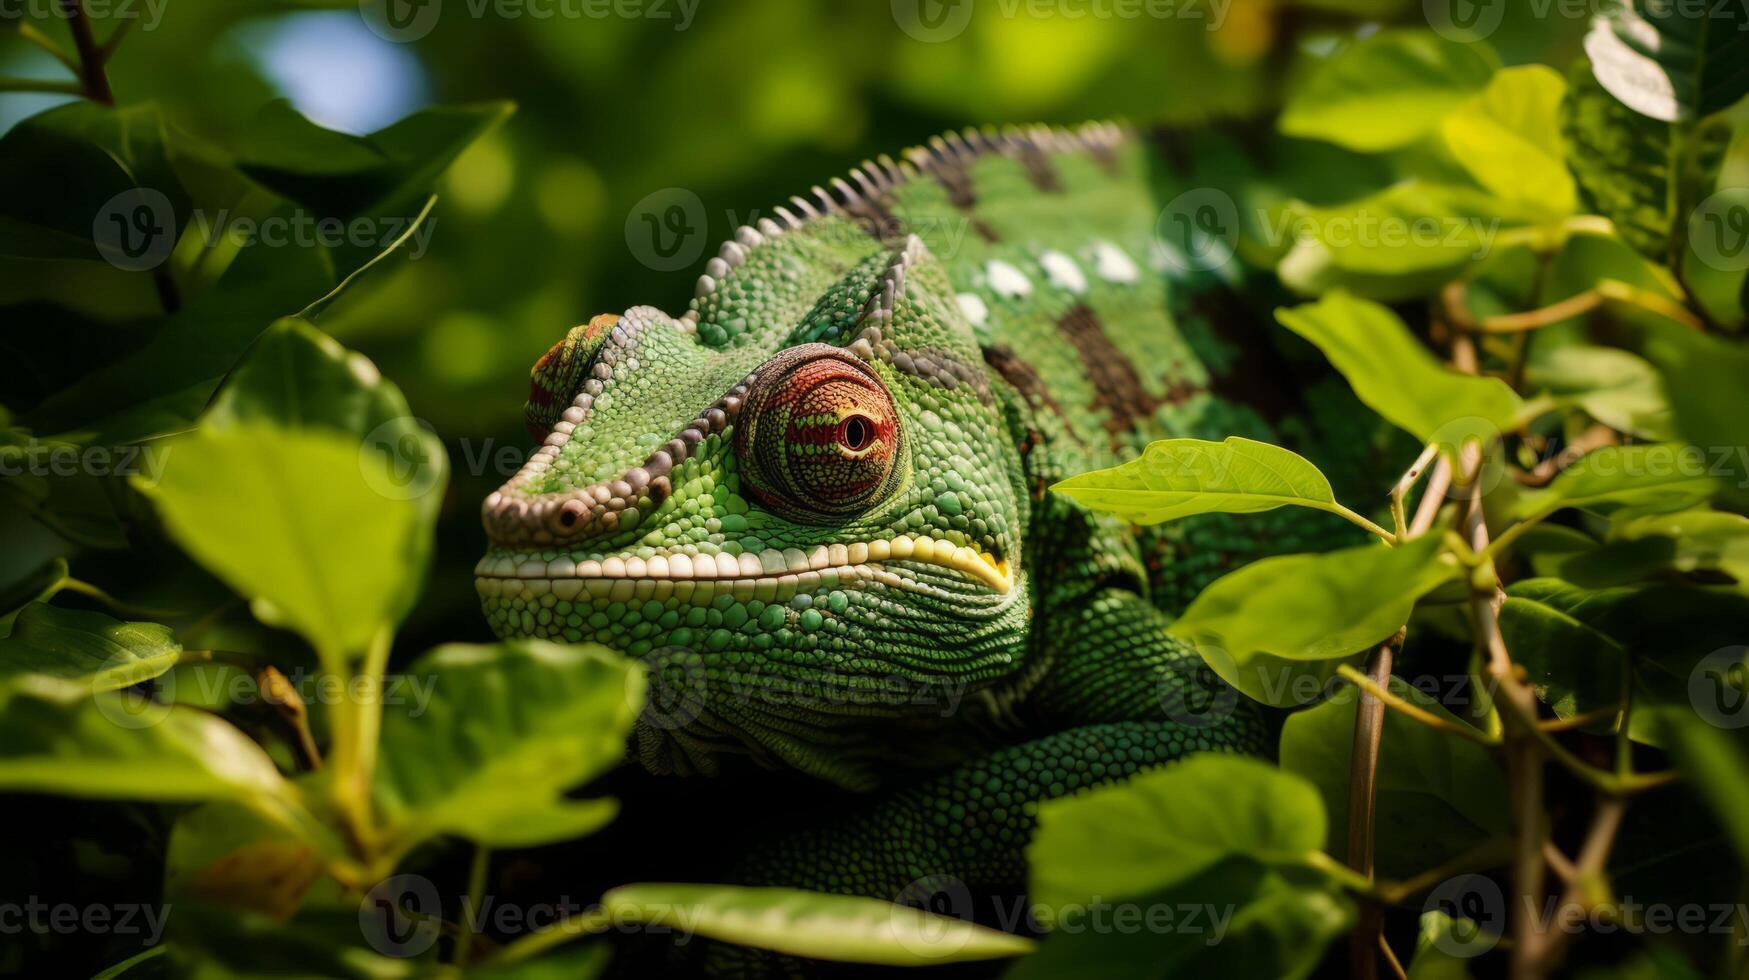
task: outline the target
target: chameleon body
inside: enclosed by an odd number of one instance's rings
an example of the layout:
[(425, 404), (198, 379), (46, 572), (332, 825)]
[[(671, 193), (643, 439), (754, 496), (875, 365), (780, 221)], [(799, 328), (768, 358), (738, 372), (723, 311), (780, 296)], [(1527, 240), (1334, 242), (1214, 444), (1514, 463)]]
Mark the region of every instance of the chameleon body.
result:
[(678, 318), (642, 305), (575, 329), (535, 366), (528, 422), (544, 443), (526, 467), (484, 503), (491, 548), (476, 571), (485, 611), (499, 634), (607, 644), (649, 664), (654, 695), (636, 731), (635, 755), (654, 772), (713, 773), (730, 753), (872, 794), (840, 822), (800, 830), (751, 857), (745, 880), (894, 898), (934, 879), (976, 888), (1018, 888), (1039, 803), (1201, 750), (1267, 753), (1271, 727), (1254, 707), (1215, 680), (1165, 628), (1203, 584), (1251, 556), (1329, 546), (1344, 534), (1320, 515), (1205, 516), (1160, 528), (1137, 528), (1089, 512), (1049, 490), (1059, 478), (1134, 457), (1153, 438), (1240, 435), (1287, 444), (1337, 468), (1353, 403), (1320, 414), (1264, 318), (1219, 271), (1194, 272), (1156, 236), (1162, 201), (1181, 190), (1152, 142), (1103, 123), (1079, 129), (952, 134), (895, 162), (884, 157), (740, 230), (707, 265), (690, 308)]

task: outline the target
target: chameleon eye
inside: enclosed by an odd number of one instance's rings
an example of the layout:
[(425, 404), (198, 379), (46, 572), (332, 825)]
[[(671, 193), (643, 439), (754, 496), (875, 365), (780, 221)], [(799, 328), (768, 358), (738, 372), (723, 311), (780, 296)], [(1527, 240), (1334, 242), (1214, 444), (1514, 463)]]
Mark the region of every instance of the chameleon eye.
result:
[(886, 497), (895, 485), (901, 434), (896, 408), (882, 381), (865, 366), (829, 345), (808, 345), (785, 352), (756, 373), (736, 425), (735, 444), (745, 485), (759, 502), (790, 517), (841, 518), (867, 509)]

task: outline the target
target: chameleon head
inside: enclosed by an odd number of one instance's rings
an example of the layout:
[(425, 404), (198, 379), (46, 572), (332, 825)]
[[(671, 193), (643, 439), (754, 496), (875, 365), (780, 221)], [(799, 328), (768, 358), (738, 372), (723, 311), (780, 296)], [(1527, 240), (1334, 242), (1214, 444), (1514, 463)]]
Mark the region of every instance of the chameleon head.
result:
[(897, 255), (869, 240), (832, 243), (809, 225), (743, 250), (732, 303), (710, 288), (682, 320), (643, 306), (575, 328), (535, 365), (528, 409), (529, 428), (544, 442), (519, 473), (486, 500), (483, 517), (492, 546), (475, 572), (485, 611), (498, 634), (604, 644), (650, 664), (654, 693), (637, 732), (642, 760), (657, 771), (714, 771), (720, 752), (745, 752), (854, 785), (861, 760), (883, 754), (888, 729), (946, 717), (969, 694), (994, 687), (1017, 669), (1028, 609), (1017, 557), (1026, 502), (1018, 456), (971, 336), (941, 273), (915, 238)]

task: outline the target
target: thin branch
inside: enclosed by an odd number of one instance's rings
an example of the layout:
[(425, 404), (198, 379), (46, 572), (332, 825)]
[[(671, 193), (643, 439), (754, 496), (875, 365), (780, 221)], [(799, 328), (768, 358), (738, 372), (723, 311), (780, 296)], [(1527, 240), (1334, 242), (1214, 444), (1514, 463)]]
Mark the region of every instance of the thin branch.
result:
[(468, 888), (469, 907), (459, 926), (459, 933), (451, 960), (456, 966), (465, 968), (468, 964), (472, 942), (475, 938), (474, 919), (482, 905), (492, 849), (482, 845), (476, 845), (470, 868)]
[[(1350, 765), (1346, 859), (1349, 866), (1368, 879), (1372, 878), (1376, 819), (1376, 776), (1382, 736), (1384, 702), (1381, 697), (1391, 675), (1395, 649), (1403, 634), (1400, 630), (1397, 635), (1376, 647), (1369, 657), (1365, 676), (1342, 666), (1364, 682), (1356, 713)], [(1362, 907), (1356, 925), (1350, 934), (1351, 974), (1359, 980), (1374, 980), (1377, 976), (1378, 945), (1383, 942), (1383, 914), (1378, 908)]]
[(94, 38), (89, 20), (83, 5), (83, 0), (61, 0), (63, 10), (68, 22), (80, 63), (80, 72), (84, 85), (83, 95), (91, 100), (106, 105), (114, 106), (114, 98), (104, 68), (104, 57)]
[[(1555, 908), (1554, 924), (1562, 920), (1564, 910), (1570, 907), (1585, 911), (1594, 906), (1596, 896), (1588, 894), (1603, 875), (1625, 812), (1626, 802), (1618, 797), (1606, 796), (1599, 800), (1592, 824), (1574, 867), (1574, 873)], [(1556, 927), (1545, 934), (1543, 948), (1537, 953), (1536, 966), (1539, 973), (1551, 972), (1559, 963), (1571, 938), (1569, 930)]]
[(1378, 942), (1379, 948), (1397, 980), (1408, 980), (1408, 976), (1401, 962), (1385, 937), (1381, 932), (1378, 936)]
[(1563, 882), (1570, 885), (1578, 876), (1578, 872), (1572, 861), (1551, 841), (1544, 841), (1544, 857), (1550, 868), (1554, 870)]
[(0, 92), (31, 92), (82, 95), (85, 90), (78, 82), (4, 77), (0, 77)]
[(122, 617), (146, 620), (174, 619), (182, 614), (174, 611), (134, 605), (123, 601), (97, 586), (77, 578), (67, 577), (58, 584), (58, 590), (70, 592), (88, 597), (108, 607), (110, 611)]
[(1426, 726), (1464, 738), (1477, 744), (1494, 748), (1498, 743), (1487, 735), (1467, 725), (1455, 724), (1412, 703), (1395, 694), (1369, 676), (1345, 664), (1338, 667), (1338, 673), (1364, 691), (1366, 695), (1377, 699), (1383, 707), (1389, 707)]
[(81, 74), (78, 62), (45, 33), (32, 23), (24, 22), (18, 28), (19, 36), (47, 52), (76, 75)]
[(99, 48), (102, 61), (105, 65), (114, 56), (115, 52), (135, 22), (136, 18), (126, 18), (121, 20), (110, 36)]
[(1381, 884), (1378, 890), (1382, 900), (1392, 905), (1427, 891), (1456, 876), (1497, 866), (1511, 859), (1514, 843), (1509, 837), (1494, 837), (1435, 867), (1398, 882)]
[(1561, 732), (1583, 727), (1597, 722), (1616, 718), (1621, 712), (1620, 706), (1610, 706), (1563, 718), (1549, 719), (1541, 721), (1538, 726), (1543, 732)]
[(324, 763), (309, 725), (306, 705), (290, 681), (271, 664), (261, 666), (255, 671), (256, 682), (264, 700), (273, 707), (275, 714), (288, 728), (303, 754), (309, 769), (319, 771)]
[(1402, 540), (1408, 533), (1405, 504), (1408, 495), (1423, 474), (1438, 455), (1438, 445), (1431, 443), (1425, 447), (1417, 459), (1398, 481), (1390, 493), (1391, 508), (1397, 537)]

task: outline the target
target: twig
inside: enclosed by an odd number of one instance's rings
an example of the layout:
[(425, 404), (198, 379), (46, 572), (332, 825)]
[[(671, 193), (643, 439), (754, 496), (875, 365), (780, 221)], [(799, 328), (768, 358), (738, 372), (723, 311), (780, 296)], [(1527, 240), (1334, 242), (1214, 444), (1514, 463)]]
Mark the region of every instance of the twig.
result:
[(1564, 718), (1549, 719), (1539, 722), (1538, 727), (1545, 732), (1557, 732), (1580, 728), (1593, 723), (1617, 717), (1622, 711), (1619, 705), (1594, 710)]
[(77, 82), (4, 77), (0, 79), (0, 92), (31, 92), (82, 95), (84, 91), (83, 86)]
[(114, 106), (114, 100), (104, 67), (105, 56), (95, 41), (83, 4), (83, 0), (61, 0), (63, 10), (68, 22), (80, 63), (80, 73), (84, 86), (83, 94), (93, 101), (106, 105)]
[(451, 961), (457, 966), (465, 968), (468, 964), (472, 942), (475, 937), (474, 924), (481, 908), (490, 861), (491, 849), (483, 845), (476, 845), (469, 873), (468, 894), (469, 905), (459, 926), (459, 932)]
[(147, 620), (170, 619), (182, 615), (174, 611), (134, 605), (120, 600), (101, 588), (77, 578), (67, 577), (59, 583), (58, 590), (66, 591), (85, 596), (105, 605), (112, 612), (119, 616)]
[(19, 36), (44, 50), (77, 75), (81, 72), (78, 62), (61, 48), (55, 41), (33, 24), (26, 22), (18, 27)]
[[(1626, 801), (1618, 797), (1606, 796), (1600, 799), (1591, 826), (1574, 867), (1574, 874), (1556, 905), (1553, 922), (1560, 923), (1566, 907), (1588, 910), (1595, 904), (1592, 895), (1586, 894), (1603, 874), (1625, 811)], [(1571, 935), (1569, 930), (1556, 927), (1542, 935), (1543, 947), (1536, 953), (1535, 966), (1539, 974), (1551, 971), (1559, 964)]]
[(1365, 694), (1377, 699), (1385, 707), (1389, 707), (1426, 726), (1458, 736), (1484, 746), (1493, 747), (1499, 744), (1487, 735), (1467, 725), (1455, 724), (1416, 705), (1391, 692), (1373, 678), (1345, 664), (1338, 667), (1338, 674), (1362, 689)]
[(1397, 980), (1408, 980), (1407, 974), (1401, 962), (1381, 931), (1378, 936), (1378, 942), (1379, 948)]
[(1510, 838), (1496, 837), (1485, 841), (1441, 865), (1399, 882), (1382, 884), (1378, 890), (1383, 901), (1394, 904), (1431, 889), (1455, 876), (1497, 866), (1511, 859), (1514, 845)]
[[(1376, 775), (1382, 735), (1385, 686), (1391, 677), (1395, 648), (1403, 635), (1400, 630), (1397, 635), (1377, 646), (1369, 656), (1365, 676), (1346, 668), (1364, 682), (1357, 709), (1351, 753), (1346, 857), (1348, 865), (1360, 874), (1370, 879), (1373, 873), (1374, 837), (1376, 822)], [(1358, 980), (1373, 980), (1377, 975), (1378, 945), (1383, 942), (1383, 915), (1380, 909), (1362, 905), (1356, 927), (1350, 932), (1351, 972)]]
[(1577, 879), (1578, 872), (1573, 863), (1552, 841), (1544, 841), (1544, 857), (1547, 863), (1565, 883), (1570, 884)]
[(291, 732), (311, 770), (320, 770), (324, 764), (309, 725), (306, 705), (290, 681), (271, 664), (260, 666), (256, 671), (256, 682), (264, 700), (273, 707), (275, 713)]
[(1437, 456), (1438, 452), (1438, 444), (1429, 444), (1392, 489), (1390, 496), (1392, 513), (1398, 538), (1402, 539), (1408, 532), (1405, 507), (1406, 497)]

